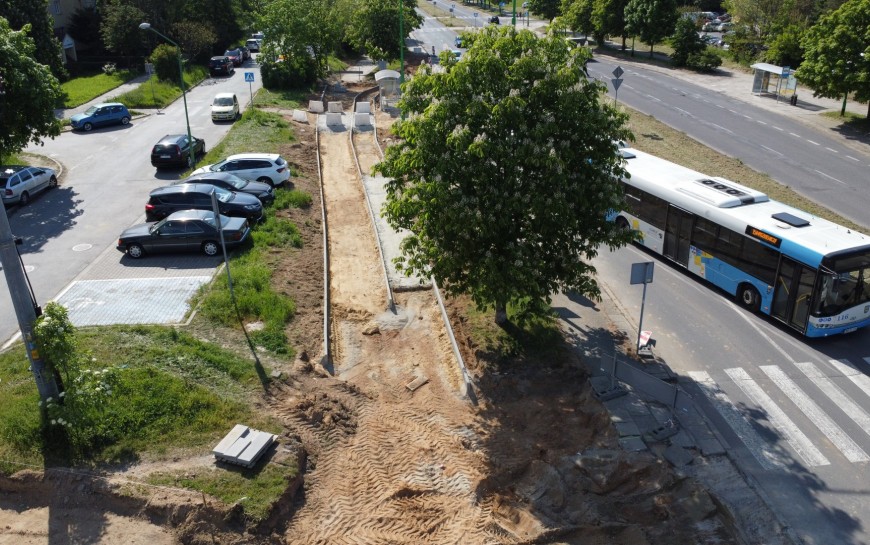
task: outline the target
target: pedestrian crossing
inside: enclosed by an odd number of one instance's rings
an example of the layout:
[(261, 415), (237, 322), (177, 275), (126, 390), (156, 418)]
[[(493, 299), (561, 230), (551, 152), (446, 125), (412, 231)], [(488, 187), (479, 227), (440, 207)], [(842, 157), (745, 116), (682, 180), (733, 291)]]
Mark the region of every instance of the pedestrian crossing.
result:
[(762, 467), (769, 470), (784, 469), (796, 462), (808, 467), (826, 466), (845, 461), (856, 463), (870, 462), (870, 377), (864, 371), (870, 372), (870, 357), (865, 357), (859, 365), (845, 359), (833, 359), (822, 362), (793, 362), (783, 365), (760, 365), (756, 367), (736, 367), (713, 371), (693, 371), (688, 373), (723, 419), (728, 423)]

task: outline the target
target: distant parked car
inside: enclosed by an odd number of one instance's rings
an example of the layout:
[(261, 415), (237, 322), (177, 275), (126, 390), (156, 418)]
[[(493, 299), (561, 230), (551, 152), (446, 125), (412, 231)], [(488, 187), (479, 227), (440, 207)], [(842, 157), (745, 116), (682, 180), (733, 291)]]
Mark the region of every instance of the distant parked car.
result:
[(493, 16), (489, 18), (488, 23), (496, 25), (499, 25), (500, 23), (499, 17), (497, 16)]
[(192, 168), (195, 166), (196, 158), (205, 154), (206, 151), (205, 140), (193, 137), (192, 154), (191, 149), (190, 140), (186, 134), (176, 134), (174, 135), (167, 135), (160, 139), (160, 141), (154, 145), (151, 151), (151, 164), (157, 168), (172, 167), (185, 167)]
[(235, 47), (242, 53), (242, 62), (243, 62), (251, 58), (251, 54), (249, 49), (245, 46), (244, 45), (240, 45)]
[[(161, 221), (138, 224), (123, 231), (118, 240), (116, 248), (134, 259), (139, 259), (149, 253), (168, 252), (201, 252), (209, 256), (215, 256), (220, 250), (221, 238), (214, 213), (210, 210), (184, 210), (173, 213)], [(250, 233), (249, 220), (239, 217), (229, 217), (221, 215), (220, 222), (224, 242), (227, 248), (238, 246), (246, 241)]]
[(234, 72), (234, 65), (231, 59), (226, 56), (213, 56), (209, 62), (209, 70), (211, 75), (214, 76), (219, 74), (230, 75)]
[(249, 50), (251, 52), (259, 52), (260, 50), (260, 44), (259, 40), (253, 38), (247, 40), (245, 45)]
[(264, 38), (264, 34), (261, 32), (256, 32), (251, 34), (251, 38), (256, 39), (262, 42), (262, 41)]
[(145, 207), (146, 215), (146, 221), (154, 221), (159, 220), (177, 211), (190, 209), (207, 210), (212, 210), (212, 193), (216, 194), (220, 213), (228, 216), (248, 218), (252, 222), (259, 221), (263, 216), (263, 206), (257, 197), (243, 193), (238, 193), (208, 184), (200, 183), (187, 183), (176, 185), (165, 186), (152, 190)]
[(719, 23), (714, 22), (712, 21), (708, 21), (703, 24), (701, 28), (702, 32), (709, 32), (716, 31)]
[(267, 204), (273, 202), (275, 197), (273, 188), (268, 184), (261, 182), (248, 180), (227, 172), (211, 172), (207, 173), (194, 174), (187, 178), (174, 183), (173, 185), (185, 183), (200, 183), (212, 185), (231, 191), (245, 193), (257, 197), (262, 203)]
[(462, 40), (461, 36), (456, 36), (454, 42), (455, 47), (457, 48), (461, 48), (462, 46)]
[(131, 115), (125, 105), (118, 103), (102, 103), (90, 107), (85, 112), (73, 115), (70, 119), (71, 127), (76, 130), (80, 129), (87, 132), (95, 128), (117, 124), (124, 125), (128, 125), (131, 119)]
[(232, 49), (225, 51), (224, 56), (228, 57), (232, 62), (234, 66), (241, 66), (243, 60), (241, 51), (237, 49)]
[(55, 171), (51, 168), (14, 165), (0, 167), (0, 195), (5, 205), (19, 204), (23, 206), (29, 202), (32, 196), (44, 190), (57, 186), (58, 182)]
[(284, 158), (277, 154), (255, 153), (245, 153), (230, 156), (224, 160), (218, 163), (201, 167), (191, 174), (197, 174), (205, 172), (230, 172), (242, 178), (260, 181), (275, 187), (289, 180), (290, 176), (289, 166)]
[(732, 23), (728, 22), (722, 22), (717, 25), (715, 30), (721, 32), (725, 32), (732, 29)]
[(218, 121), (223, 120), (230, 121), (234, 121), (239, 117), (240, 111), (240, 106), (237, 97), (234, 93), (218, 93), (214, 99), (211, 108), (211, 117), (213, 121)]

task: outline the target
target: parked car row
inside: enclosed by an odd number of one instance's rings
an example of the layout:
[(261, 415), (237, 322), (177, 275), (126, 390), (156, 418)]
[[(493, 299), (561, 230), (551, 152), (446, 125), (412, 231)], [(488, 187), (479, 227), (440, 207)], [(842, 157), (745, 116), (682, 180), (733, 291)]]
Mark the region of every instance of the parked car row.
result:
[[(135, 260), (150, 253), (199, 251), (208, 255), (216, 255), (220, 249), (220, 232), (223, 231), (225, 244), (229, 247), (241, 244), (248, 239), (251, 225), (264, 219), (264, 207), (275, 201), (275, 186), (283, 183), (290, 178), (289, 166), (284, 158), (277, 154), (245, 153), (230, 156), (218, 163), (198, 169), (189, 177), (151, 191), (145, 207), (146, 223), (136, 225), (124, 231), (118, 239), (117, 248)], [(169, 135), (162, 140), (172, 145), (187, 140), (186, 135)], [(217, 226), (213, 206), (216, 201), (220, 216), (220, 231)]]

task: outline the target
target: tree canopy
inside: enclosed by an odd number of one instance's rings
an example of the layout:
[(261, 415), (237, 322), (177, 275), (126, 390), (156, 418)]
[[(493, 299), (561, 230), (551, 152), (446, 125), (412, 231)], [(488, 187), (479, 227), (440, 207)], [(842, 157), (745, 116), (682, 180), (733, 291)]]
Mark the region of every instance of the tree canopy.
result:
[(528, 8), (530, 12), (545, 19), (552, 21), (555, 17), (559, 15), (562, 2), (562, 0), (529, 0), (528, 4)]
[(30, 143), (39, 143), (44, 137), (53, 137), (60, 134), (60, 122), (54, 117), (54, 107), (63, 94), (57, 79), (52, 73), (49, 67), (35, 60), (35, 48), (34, 40), (28, 36), (30, 25), (25, 25), (20, 31), (12, 30), (7, 20), (0, 16), (0, 57), (3, 61), (0, 65), (0, 79), (3, 91), (0, 95), (0, 159), (19, 152)]
[(53, 28), (53, 20), (49, 13), (46, 0), (3, 0), (0, 4), (0, 16), (6, 19), (10, 28), (14, 30), (21, 30), (26, 23), (30, 29), (28, 34), (35, 44), (34, 57), (38, 63), (48, 66), (57, 78), (66, 78), (66, 72), (63, 66), (61, 46), (60, 42), (55, 38)]
[[(814, 91), (814, 95), (830, 98), (843, 98), (843, 106), (840, 115), (845, 115), (846, 97), (853, 92), (855, 100), (862, 102), (870, 101), (870, 0), (849, 0), (836, 10), (821, 18), (804, 36), (802, 43), (805, 53), (804, 61), (797, 72), (798, 79)], [(870, 106), (868, 106), (868, 118), (870, 118)]]
[(411, 32), (422, 25), (422, 17), (416, 13), (416, 0), (402, 0), (402, 37), (399, 36), (400, 18), (399, 3), (393, 0), (362, 0), (351, 18), (351, 22), (346, 31), (347, 41), (365, 52), (375, 60), (394, 59), (400, 57), (400, 47)]
[(425, 67), (405, 84), (399, 106), (408, 117), (394, 126), (400, 141), (387, 149), (385, 160), (375, 168), (392, 179), (387, 183), (387, 199), (383, 212), (390, 224), (411, 233), (402, 243), (403, 257), (396, 263), (402, 268), (424, 276), (432, 275), (449, 293), (468, 293), (480, 308), (495, 307), (497, 322), (505, 321), (507, 304), (536, 308), (559, 290), (574, 290), (595, 298), (600, 294), (589, 262), (603, 245), (614, 247), (627, 243), (631, 236), (606, 220), (607, 211), (622, 208), (622, 193), (616, 179), (625, 173), (615, 142), (631, 136), (625, 124), (628, 117), (603, 100), (603, 85), (585, 76), (586, 48), (574, 48), (555, 33), (540, 39), (531, 31), (489, 27), (480, 33), (459, 62), (447, 58), (444, 73)]
[(625, 8), (625, 22), (628, 35), (637, 37), (644, 42), (650, 45), (650, 57), (653, 57), (653, 49), (655, 45), (661, 42), (673, 32), (678, 18), (676, 0), (630, 0)]

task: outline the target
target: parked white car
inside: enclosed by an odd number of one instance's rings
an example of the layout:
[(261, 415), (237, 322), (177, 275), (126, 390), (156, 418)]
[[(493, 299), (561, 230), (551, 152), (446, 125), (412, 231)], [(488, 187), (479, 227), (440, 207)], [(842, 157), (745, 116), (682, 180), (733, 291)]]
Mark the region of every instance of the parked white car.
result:
[(211, 116), (213, 121), (234, 121), (238, 118), (240, 111), (239, 101), (234, 93), (218, 93), (214, 99), (211, 108)]
[(0, 166), (0, 194), (5, 205), (19, 204), (23, 206), (29, 202), (32, 196), (44, 190), (57, 186), (58, 181), (54, 170), (50, 168), (13, 165), (15, 166)]
[(241, 178), (263, 182), (275, 187), (282, 184), (290, 179), (290, 171), (289, 166), (284, 158), (277, 154), (255, 153), (245, 153), (230, 156), (218, 163), (204, 166), (194, 171), (191, 175), (207, 172), (229, 172)]

